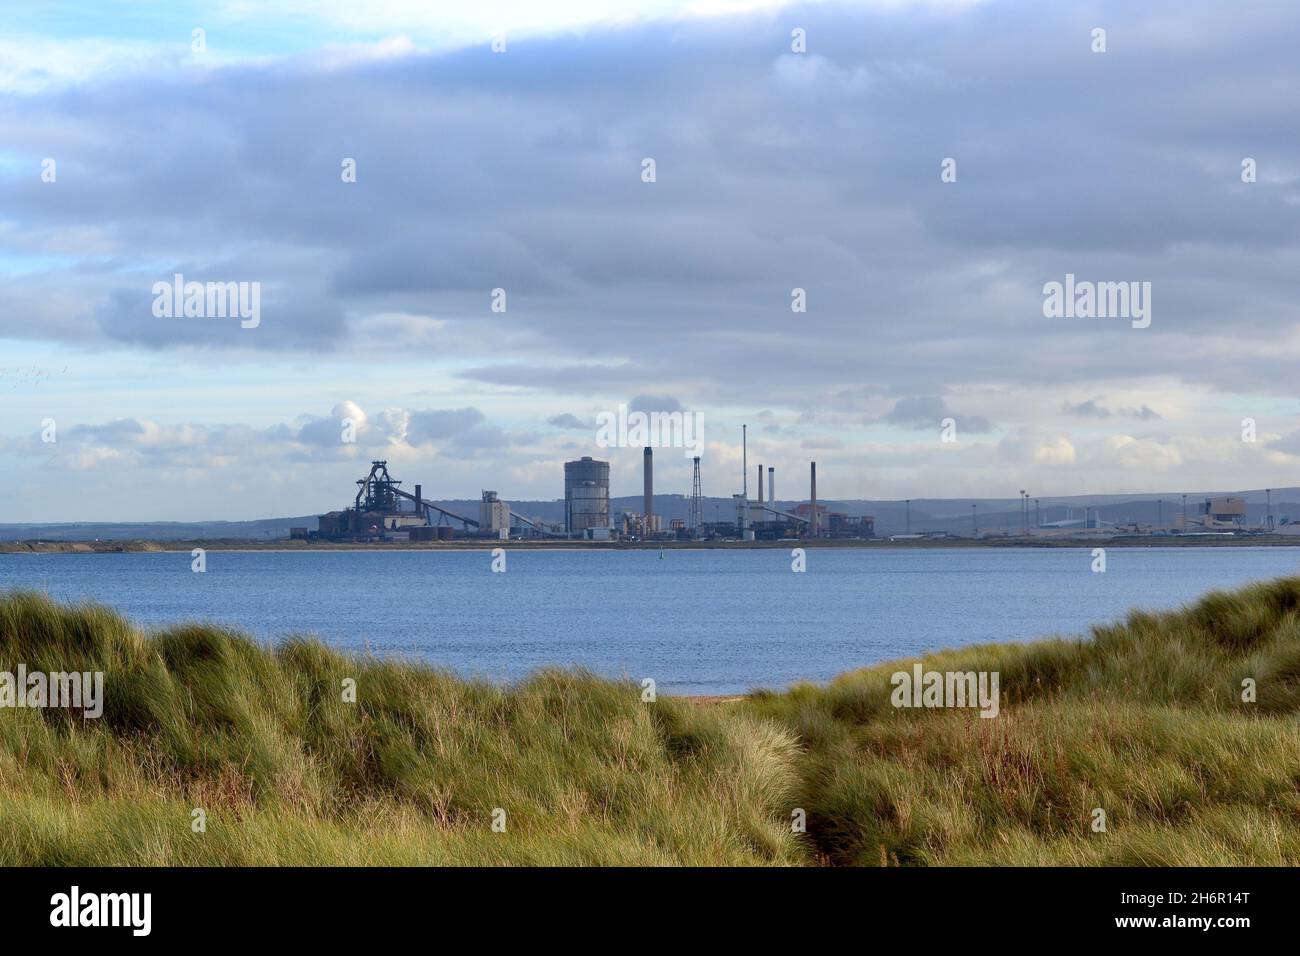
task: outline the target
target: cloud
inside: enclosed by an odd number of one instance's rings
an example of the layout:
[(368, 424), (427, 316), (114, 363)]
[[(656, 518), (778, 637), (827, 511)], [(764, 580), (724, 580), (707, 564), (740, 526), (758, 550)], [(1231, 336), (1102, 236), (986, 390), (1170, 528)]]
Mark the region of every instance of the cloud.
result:
[[(1080, 61), (1068, 10), (1008, 23), (1005, 5), (959, 6), (938, 22), (928, 6), (883, 11), (828, 3), (804, 8), (810, 54), (793, 56), (763, 15), (660, 23), (654, 17), (575, 37), (536, 37), (495, 58), (481, 48), (434, 52), (398, 44), (375, 56), (329, 58), (314, 52), (225, 62), (199, 71), (178, 61), (147, 70), (98, 73), (72, 97), (51, 89), (8, 100), (0, 124), (12, 162), (0, 167), (0, 203), (12, 228), (0, 232), (0, 258), (30, 259), (35, 245), (65, 250), (0, 291), (0, 335), (106, 348), (312, 355), (392, 350), (393, 338), (374, 334), (379, 315), (437, 324), (436, 344), (468, 381), (573, 395), (657, 394), (668, 381), (682, 401), (806, 405), (859, 386), (865, 320), (872, 348), (890, 356), (873, 374), (893, 394), (926, 396), (1002, 383), (1070, 385), (1106, 375), (1138, 386), (1156, 365), (1194, 383), (1238, 389), (1246, 373), (1257, 389), (1284, 389), (1300, 347), (1267, 335), (1290, 320), (1291, 283), (1300, 255), (1283, 196), (1296, 188), (1270, 158), (1252, 191), (1234, 178), (1241, 143), (1272, 137), (1279, 155), (1300, 146), (1282, 99), (1261, 96), (1246, 117), (1219, 90), (1286, 74), (1290, 61), (1268, 38), (1299, 33), (1300, 12), (1277, 8), (1245, 21), (1197, 1), (1169, 8), (1188, 36), (1215, 36), (1215, 43), (1175, 42), (1143, 23), (1141, 60)], [(1133, 348), (1135, 329), (1043, 320), (1041, 284), (1064, 273), (1154, 282), (1159, 350)], [(176, 271), (201, 279), (261, 280), (265, 296), (263, 325), (248, 331), (214, 321), (156, 320), (148, 310), (150, 282)], [(1098, 158), (1067, 147), (1079, 131), (1144, 125), (1155, 102), (1163, 121), (1130, 149)], [(806, 288), (815, 336), (788, 320), (792, 287)], [(122, 115), (141, 116), (154, 133), (143, 140), (115, 136)], [(62, 159), (58, 184), (43, 184), (30, 172), (44, 155)], [(938, 159), (957, 158), (958, 182), (939, 183)], [(659, 181), (640, 182), (640, 160), (653, 153)], [(508, 312), (489, 312), (491, 289), (508, 291)], [(340, 181), (341, 158), (357, 159), (357, 183)], [(1066, 116), (1058, 107), (1086, 85), (1090, 95)]]
[(174, 67), (182, 56), (175, 48), (168, 50), (155, 44), (137, 41), (104, 39), (90, 37), (57, 39), (29, 35), (0, 37), (0, 92), (29, 95), (53, 88), (62, 88), (84, 83), (107, 71), (133, 71), (142, 73)]
[(669, 395), (650, 395), (640, 394), (632, 398), (628, 404), (629, 411), (638, 411), (648, 414), (654, 412), (670, 414), (674, 412), (679, 412), (683, 410), (681, 403), (674, 397)]
[[(431, 37), (439, 16), (401, 2), (349, 14), (341, 0), (321, 15), (292, 0), (293, 20), (269, 24), (248, 4), (223, 5), (228, 22), (266, 25), (267, 50), (226, 52), (213, 29), (210, 59), (194, 63), (185, 36), (78, 43), (9, 41), (0, 94), (0, 330), (6, 364), (67, 362), (73, 371), (37, 395), (62, 420), (100, 423), (60, 432), (63, 460), (107, 472), (189, 461), (242, 462), (254, 451), (284, 465), (284, 483), (373, 452), (440, 462), (440, 473), (474, 494), (484, 474), (511, 474), (546, 494), (559, 457), (591, 451), (566, 414), (633, 403), (704, 411), (721, 457), (745, 420), (778, 464), (831, 435), (845, 443), (835, 461), (863, 451), (863, 486), (989, 492), (1004, 482), (1005, 459), (1087, 489), (1141, 477), (1124, 463), (1148, 461), (1188, 483), (1276, 482), (1250, 469), (1282, 468), (1289, 437), (1272, 444), (1273, 460), (1248, 461), (1195, 445), (1241, 408), (1291, 402), (1300, 343), (1294, 320), (1300, 139), (1290, 96), (1300, 8), (1277, 3), (1244, 18), (1208, 0), (1160, 1), (1137, 18), (1118, 0), (1096, 4), (1096, 21), (1122, 24), (1125, 55), (1092, 56), (1067, 5), (979, 4), (821, 3), (796, 8), (810, 54), (791, 55), (788, 29), (765, 11), (713, 19), (649, 11), (615, 26), (584, 5), (581, 32), (558, 34), (538, 22), (567, 15), (515, 4), (529, 26), (501, 57), (449, 28), (450, 44)], [(1151, 281), (1153, 325), (1043, 318), (1041, 285), (1069, 273), (1099, 281)], [(178, 271), (193, 279), (261, 282), (262, 325), (153, 317), (151, 284)], [(869, 443), (882, 432), (930, 429), (956, 419), (961, 453)], [(26, 437), (33, 419), (27, 402), (0, 404), (2, 433)], [(344, 415), (339, 396), (357, 395), (358, 443), (339, 447)], [(86, 493), (111, 514), (121, 495), (105, 484)], [(183, 508), (196, 492), (172, 484), (158, 493)], [(54, 489), (10, 509), (56, 508)], [(1259, 160), (1259, 182), (1239, 180), (1245, 154)], [(791, 313), (791, 289), (807, 291), (808, 313)], [(40, 182), (45, 157), (58, 160), (58, 182)], [(645, 156), (657, 160), (657, 182), (640, 181)], [(939, 180), (945, 157), (957, 160), (957, 182)], [(357, 160), (357, 182), (341, 181), (343, 158)], [(1160, 420), (1162, 436), (1124, 433)], [(509, 297), (505, 313), (490, 309), (495, 288)], [(527, 436), (542, 418), (562, 432)], [(148, 135), (121, 136), (124, 115)], [(453, 455), (479, 463), (456, 472)]]
[(804, 439), (801, 443), (800, 447), (806, 450), (839, 450), (845, 447), (842, 439), (831, 436), (829, 437), (820, 437)]
[(300, 415), (293, 424), (285, 423), (256, 428), (241, 424), (162, 423), (147, 419), (120, 419), (98, 424), (73, 424), (57, 429), (57, 443), (44, 443), (39, 432), (9, 443), (9, 450), (25, 455), (72, 454), (89, 467), (102, 461), (115, 460), (172, 467), (217, 466), (237, 461), (274, 463), (279, 460), (353, 459), (360, 452), (373, 454), (429, 449), (461, 454), (508, 447), (510, 439), (476, 408), (406, 410), (393, 408), (371, 415), (351, 400), (337, 403), (326, 416)]
[(410, 413), (405, 436), (408, 442), (414, 445), (433, 444), (447, 439), (464, 435), (478, 426), (484, 421), (483, 413), (473, 407), (459, 408), (461, 409), (419, 411)]
[(1081, 402), (1072, 402), (1068, 400), (1062, 404), (1062, 412), (1068, 415), (1087, 418), (1104, 419), (1110, 418), (1116, 414), (1144, 421), (1148, 421), (1161, 419), (1161, 415), (1144, 403), (1139, 407), (1123, 407), (1116, 410), (1101, 405), (1098, 399), (1089, 399)]
[(873, 84), (868, 71), (861, 65), (845, 68), (818, 54), (787, 54), (776, 59), (773, 65), (773, 76), (777, 85), (789, 91), (805, 95), (809, 94), (835, 96), (859, 96), (869, 91)]
[(1100, 405), (1093, 398), (1082, 402), (1074, 403), (1067, 401), (1062, 405), (1062, 410), (1065, 414), (1091, 418), (1109, 418), (1114, 414), (1111, 410)]
[(1268, 443), (1268, 449), (1287, 455), (1300, 457), (1300, 430), (1292, 430), (1286, 434)]
[(547, 418), (546, 422), (554, 427), (564, 429), (574, 430), (589, 429), (592, 427), (590, 423), (584, 421), (571, 413), (562, 413)]
[(1179, 467), (1183, 462), (1183, 457), (1177, 447), (1168, 443), (1126, 435), (1112, 435), (1103, 439), (1099, 445), (1089, 456), (1089, 466), (1103, 468), (1112, 467), (1130, 470), (1155, 471), (1168, 471)]
[(1162, 416), (1145, 404), (1137, 408), (1125, 408), (1120, 410), (1121, 414), (1141, 420), (1145, 421), (1162, 419)]
[(880, 420), (915, 430), (938, 429), (945, 418), (953, 418), (959, 432), (978, 434), (987, 433), (993, 430), (992, 424), (982, 416), (961, 415), (951, 410), (941, 396), (915, 396), (898, 400), (888, 414)]
[(345, 428), (350, 424), (357, 434), (365, 434), (369, 423), (368, 415), (353, 401), (345, 401), (335, 406), (328, 417), (307, 418), (298, 430), (296, 438), (299, 443), (316, 447), (337, 447), (342, 440)]
[(1017, 429), (1002, 438), (997, 445), (999, 456), (1005, 461), (1012, 464), (1056, 468), (1075, 465), (1077, 458), (1077, 451), (1073, 443), (1067, 436), (1046, 433), (1031, 427)]

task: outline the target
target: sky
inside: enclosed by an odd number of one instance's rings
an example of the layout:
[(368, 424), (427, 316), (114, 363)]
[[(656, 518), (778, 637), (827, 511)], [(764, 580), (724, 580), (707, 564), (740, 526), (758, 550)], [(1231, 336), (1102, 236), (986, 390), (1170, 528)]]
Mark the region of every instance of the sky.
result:
[[(402, 0), (224, 0), (163, 3), (90, 1), (8, 4), (0, 46), (0, 481), (0, 521), (249, 519), (342, 508), (374, 457), (433, 498), (561, 498), (563, 461), (587, 454), (612, 461), (613, 495), (640, 492), (641, 448), (599, 447), (595, 421), (619, 407), (696, 415), (704, 423), (703, 486), (709, 496), (740, 491), (740, 425), (749, 425), (749, 463), (775, 466), (781, 497), (800, 495), (813, 459), (824, 499), (1046, 496), (1294, 486), (1300, 473), (1300, 222), (1300, 6), (1261, 1), (1247, 15), (1217, 2), (781, 2), (777, 0), (437, 3)], [(1045, 287), (1067, 278), (1149, 289), (1149, 325), (1123, 316), (1047, 315)], [(259, 319), (160, 313), (156, 282), (256, 283)], [(690, 493), (690, 452), (669, 447), (656, 452), (656, 492)]]

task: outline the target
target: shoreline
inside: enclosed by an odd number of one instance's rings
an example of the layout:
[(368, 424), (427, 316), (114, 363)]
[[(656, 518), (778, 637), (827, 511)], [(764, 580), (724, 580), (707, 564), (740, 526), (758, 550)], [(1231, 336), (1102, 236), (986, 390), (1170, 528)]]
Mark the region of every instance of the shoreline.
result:
[(1257, 535), (1230, 536), (1162, 535), (1138, 536), (1078, 536), (1045, 538), (1017, 536), (978, 538), (912, 539), (893, 541), (886, 539), (787, 539), (771, 541), (725, 541), (603, 542), (470, 539), (426, 542), (381, 542), (371, 543), (274, 540), (263, 542), (247, 539), (15, 541), (0, 541), (0, 554), (98, 554), (188, 552), (198, 547), (206, 551), (296, 553), (400, 551), (421, 552), (485, 552), (500, 547), (512, 550), (568, 551), (734, 551), (803, 549), (928, 550), (996, 548), (1048, 549), (1129, 548), (1167, 548), (1300, 547), (1300, 535)]

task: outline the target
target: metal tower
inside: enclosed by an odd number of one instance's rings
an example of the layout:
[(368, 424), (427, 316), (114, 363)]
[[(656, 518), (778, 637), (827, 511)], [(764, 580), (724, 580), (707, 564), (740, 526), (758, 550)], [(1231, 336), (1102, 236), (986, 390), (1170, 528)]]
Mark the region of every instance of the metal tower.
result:
[(693, 484), (690, 508), (690, 528), (698, 532), (703, 526), (701, 473), (700, 468), (700, 457), (696, 455), (693, 459), (694, 470), (693, 475)]

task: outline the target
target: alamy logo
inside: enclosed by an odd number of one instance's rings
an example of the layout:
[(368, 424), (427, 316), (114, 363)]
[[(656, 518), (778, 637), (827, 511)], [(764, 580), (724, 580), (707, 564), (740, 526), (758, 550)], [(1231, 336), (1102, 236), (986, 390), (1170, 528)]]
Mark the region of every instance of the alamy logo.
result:
[(628, 411), (627, 403), (620, 403), (616, 412), (605, 411), (598, 413), (596, 420), (597, 428), (596, 443), (599, 448), (638, 448), (642, 447), (663, 448), (679, 447), (684, 449), (687, 457), (699, 455), (702, 450), (703, 417), (701, 412), (657, 412)]
[(186, 282), (182, 273), (175, 273), (171, 283), (163, 281), (155, 282), (151, 290), (154, 297), (152, 312), (155, 317), (241, 318), (240, 326), (246, 329), (257, 328), (260, 324), (261, 282)]
[(999, 672), (952, 672), (924, 671), (920, 663), (915, 663), (912, 672), (898, 671), (891, 676), (891, 683), (894, 687), (890, 702), (895, 708), (911, 707), (938, 708), (979, 707), (981, 718), (996, 718), (999, 712)]
[(1076, 281), (1073, 273), (1066, 273), (1065, 282), (1049, 281), (1043, 287), (1043, 315), (1048, 318), (1129, 318), (1133, 328), (1147, 328), (1151, 323), (1151, 281), (1108, 282)]
[(103, 712), (103, 672), (52, 672), (48, 674), (38, 671), (28, 672), (25, 664), (19, 664), (16, 673), (0, 670), (0, 708), (57, 708), (82, 709), (85, 718), (99, 718)]
[(151, 893), (81, 893), (78, 886), (73, 885), (69, 893), (54, 894), (51, 898), (50, 925), (56, 927), (131, 927), (135, 936), (148, 936), (151, 931)]

